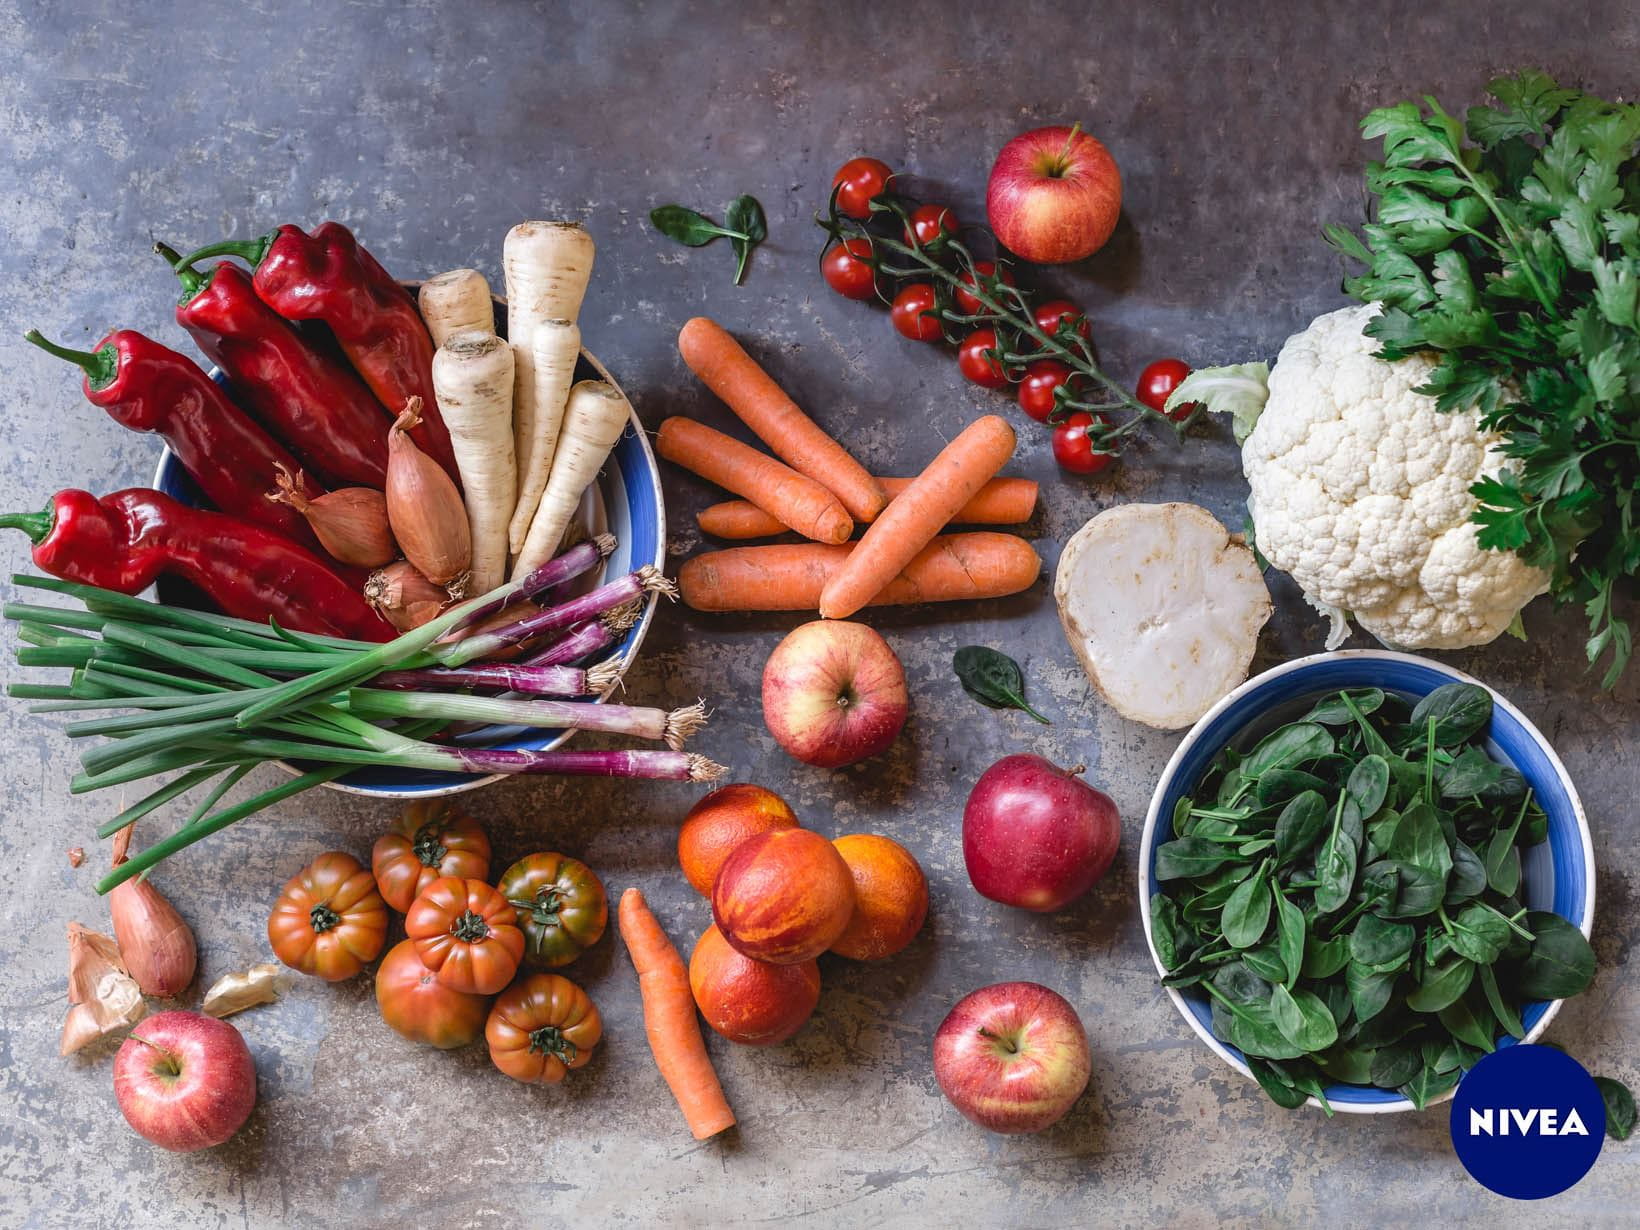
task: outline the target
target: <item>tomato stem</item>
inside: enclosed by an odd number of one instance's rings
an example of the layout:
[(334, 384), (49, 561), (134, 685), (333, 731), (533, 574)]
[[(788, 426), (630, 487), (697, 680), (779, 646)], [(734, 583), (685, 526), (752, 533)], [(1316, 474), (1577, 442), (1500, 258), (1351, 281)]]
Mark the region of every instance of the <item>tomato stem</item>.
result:
[(550, 1054), (561, 1060), (567, 1066), (574, 1063), (578, 1053), (576, 1045), (566, 1037), (560, 1027), (553, 1025), (547, 1025), (538, 1028), (529, 1034), (531, 1052)]
[(314, 932), (319, 935), (331, 930), (340, 925), (341, 916), (326, 903), (317, 903), (310, 909), (310, 923)]
[(457, 939), (467, 943), (475, 943), (488, 937), (490, 933), (489, 925), (481, 915), (469, 909), (464, 912), (450, 928), (450, 933)]

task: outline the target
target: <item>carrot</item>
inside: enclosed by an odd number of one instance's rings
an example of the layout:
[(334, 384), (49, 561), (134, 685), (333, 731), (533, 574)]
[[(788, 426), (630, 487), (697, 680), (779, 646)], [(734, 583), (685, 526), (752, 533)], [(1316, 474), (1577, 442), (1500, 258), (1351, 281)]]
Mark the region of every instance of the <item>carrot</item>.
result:
[[(698, 611), (814, 610), (829, 579), (839, 573), (850, 554), (860, 546), (804, 543), (740, 547), (700, 554), (683, 563), (677, 577), (683, 601)], [(1016, 536), (994, 531), (936, 536), (867, 605), (882, 606), (996, 598), (1026, 590), (1038, 577), (1042, 563), (1030, 543)]]
[[(984, 485), (953, 519), (956, 524), (991, 525), (1019, 524), (1028, 521), (1034, 513), (1039, 485), (1033, 480), (1018, 478), (994, 478)], [(773, 536), (785, 532), (786, 526), (748, 501), (734, 500), (711, 505), (696, 515), (700, 530), (719, 538), (739, 540)], [(908, 478), (879, 476), (877, 480), (892, 499), (900, 494), (912, 480)]]
[(658, 1068), (682, 1111), (695, 1140), (705, 1140), (733, 1126), (736, 1121), (706, 1051), (685, 964), (648, 907), (639, 888), (627, 888), (618, 906), (618, 926), (638, 976), (648, 1040)]
[(555, 556), (587, 489), (592, 485), (631, 420), (632, 411), (626, 397), (617, 388), (603, 381), (579, 381), (569, 389), (561, 431), (546, 484), (524, 542), (514, 564), (513, 579), (520, 580)]
[(453, 333), (476, 330), (494, 335), (494, 302), (487, 281), (481, 273), (468, 267), (436, 275), (423, 283), (419, 292), (419, 308), (436, 347), (441, 347)]
[(655, 447), (665, 458), (753, 502), (788, 527), (818, 542), (846, 543), (854, 524), (842, 504), (825, 486), (729, 436), (685, 417), (673, 416), (663, 421)]
[(867, 522), (880, 515), (889, 498), (880, 485), (835, 439), (825, 433), (775, 382), (726, 330), (708, 318), (698, 317), (686, 322), (679, 334), (679, 350), (693, 372), (790, 467), (829, 489), (853, 518)]
[(828, 580), (818, 605), (822, 618), (846, 618), (871, 601), (1011, 457), (1017, 441), (1012, 427), (998, 415), (985, 415), (968, 426), (936, 456), (869, 528), (842, 568)]

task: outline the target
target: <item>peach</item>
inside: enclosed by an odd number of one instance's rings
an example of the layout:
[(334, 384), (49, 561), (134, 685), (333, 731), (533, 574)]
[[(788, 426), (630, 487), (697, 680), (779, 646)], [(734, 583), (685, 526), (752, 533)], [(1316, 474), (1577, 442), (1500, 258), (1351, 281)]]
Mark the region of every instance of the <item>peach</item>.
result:
[(856, 906), (851, 922), (830, 949), (839, 955), (856, 960), (872, 960), (886, 957), (905, 949), (925, 922), (929, 903), (928, 882), (916, 859), (900, 844), (882, 835), (852, 834), (836, 838), (833, 844), (848, 866), (854, 883)]
[(727, 941), (746, 957), (778, 964), (794, 964), (813, 959), (830, 947), (846, 929), (854, 909), (854, 881), (846, 863), (831, 842), (807, 829), (793, 828), (765, 832), (742, 841), (723, 864), (712, 891), (713, 918)]
[(702, 896), (709, 898), (720, 868), (741, 841), (763, 832), (798, 827), (798, 821), (788, 804), (779, 796), (760, 786), (737, 782), (714, 790), (696, 803), (683, 820), (678, 836), (678, 859), (686, 879)]
[(700, 1011), (712, 1029), (733, 1042), (764, 1047), (786, 1041), (801, 1029), (815, 1010), (821, 989), (818, 963), (813, 959), (793, 964), (777, 965), (748, 958), (733, 948), (714, 924), (703, 933), (693, 950), (689, 966), (690, 987)]

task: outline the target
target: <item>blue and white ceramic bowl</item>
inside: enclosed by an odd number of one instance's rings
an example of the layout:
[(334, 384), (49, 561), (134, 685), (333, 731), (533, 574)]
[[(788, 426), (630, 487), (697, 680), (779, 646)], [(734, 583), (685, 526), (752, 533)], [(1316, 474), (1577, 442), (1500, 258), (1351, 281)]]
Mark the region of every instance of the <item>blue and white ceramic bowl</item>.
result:
[[(595, 486), (586, 493), (577, 517), (588, 533), (612, 533), (619, 545), (598, 571), (581, 580), (581, 587), (591, 588), (606, 578), (616, 578), (644, 564), (664, 566), (666, 534), (664, 504), (657, 462), (641, 424), (635, 413)], [(370, 768), (353, 771), (326, 785), (333, 790), (384, 798), (405, 799), (461, 793), (500, 779), (500, 775), (476, 775), (389, 768)], [(575, 732), (492, 726), (460, 736), (460, 742), (511, 750), (549, 750), (563, 744)], [(152, 486), (186, 503), (202, 504), (201, 493), (168, 449), (163, 452)], [(660, 595), (651, 594), (639, 620), (605, 656), (623, 660), (623, 671), (634, 660), (652, 620)], [(616, 382), (599, 361), (583, 349), (574, 378)], [(158, 589), (165, 600), (183, 600), (162, 582)], [(619, 683), (597, 698), (588, 698), (585, 703), (602, 703)], [(221, 372), (212, 368), (211, 375), (221, 383), (228, 383)], [(503, 313), (498, 309), (498, 327), (504, 328)], [(280, 764), (294, 774), (298, 769)]]
[[(1249, 747), (1270, 730), (1302, 715), (1320, 696), (1344, 689), (1376, 687), (1414, 700), (1449, 682), (1480, 682), (1438, 662), (1391, 651), (1361, 650), (1318, 655), (1289, 662), (1251, 679), (1226, 696), (1196, 723), (1177, 749), (1160, 778), (1146, 818), (1139, 860), (1139, 890), (1146, 941), (1159, 974), (1167, 973), (1155, 946), (1147, 903), (1157, 888), (1154, 872), (1155, 848), (1172, 837), (1171, 820), (1176, 802), (1191, 791), (1224, 746)], [(1594, 865), (1589, 829), (1579, 797), (1560, 759), (1533, 724), (1503, 697), (1491, 689), (1495, 708), (1485, 746), (1492, 756), (1520, 770), (1548, 817), (1548, 840), (1523, 854), (1524, 902), (1532, 909), (1554, 911), (1590, 935), (1595, 907)], [(1168, 988), (1166, 992), (1195, 1033), (1225, 1061), (1252, 1080), (1241, 1053), (1212, 1034), (1210, 1004), (1207, 995)], [(1325, 1088), (1330, 1105), (1338, 1112), (1370, 1114), (1412, 1110), (1412, 1103), (1395, 1093), (1372, 1087), (1337, 1084)], [(1559, 1000), (1526, 1004), (1521, 1012), (1527, 1042), (1538, 1040), (1562, 1005)], [(1506, 1036), (1498, 1045), (1514, 1044)]]

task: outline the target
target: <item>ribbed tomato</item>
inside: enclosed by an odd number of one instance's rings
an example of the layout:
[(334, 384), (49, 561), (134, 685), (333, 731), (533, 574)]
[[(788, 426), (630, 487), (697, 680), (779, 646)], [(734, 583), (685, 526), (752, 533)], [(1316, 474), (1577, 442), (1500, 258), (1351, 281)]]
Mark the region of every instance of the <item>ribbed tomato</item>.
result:
[(569, 1070), (585, 1066), (601, 1036), (601, 1019), (595, 1006), (581, 988), (560, 975), (536, 973), (524, 975), (497, 997), (484, 1028), (493, 1064), (506, 1075), (525, 1083), (558, 1083)]
[(321, 854), (286, 883), (268, 919), (267, 934), (275, 955), (287, 966), (329, 981), (340, 981), (356, 974), (383, 951), (389, 914), (372, 876), (350, 853), (334, 851)]
[(524, 935), (517, 925), (515, 908), (494, 888), (475, 878), (440, 877), (427, 886), (412, 904), (405, 918), (406, 935), (415, 942), (419, 957), (445, 987), (471, 994), (487, 995), (499, 992), (515, 975), (524, 950)]
[(426, 886), (442, 875), (487, 880), (492, 847), (475, 819), (459, 811), (444, 798), (414, 802), (401, 813), (387, 833), (377, 839), (372, 852), (372, 869), (382, 896), (391, 908), (403, 914)]
[(498, 883), (498, 890), (516, 910), (516, 920), (525, 937), (524, 964), (548, 969), (568, 964), (598, 941), (606, 928), (608, 913), (607, 895), (601, 880), (585, 863), (561, 854), (546, 852), (525, 856), (507, 870)]
[(490, 997), (455, 991), (439, 982), (436, 974), (422, 963), (413, 941), (404, 940), (393, 947), (378, 967), (375, 982), (376, 997), (383, 1020), (401, 1037), (441, 1049), (452, 1049), (468, 1045), (482, 1037), (490, 1004)]

